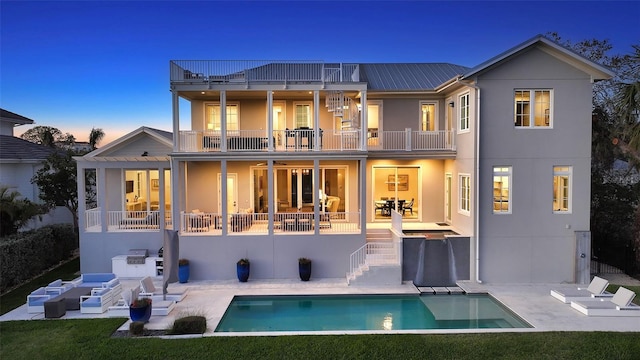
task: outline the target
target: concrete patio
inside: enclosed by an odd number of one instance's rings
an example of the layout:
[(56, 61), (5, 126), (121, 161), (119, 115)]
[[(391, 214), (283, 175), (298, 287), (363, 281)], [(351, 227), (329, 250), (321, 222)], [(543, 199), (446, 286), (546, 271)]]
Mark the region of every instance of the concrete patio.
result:
[[(177, 304), (168, 316), (152, 316), (146, 328), (152, 330), (161, 330), (169, 328), (176, 317), (196, 314), (206, 316), (208, 329), (204, 336), (233, 336), (274, 335), (274, 333), (213, 333), (234, 295), (309, 295), (332, 294), (395, 294), (418, 293), (417, 289), (411, 284), (382, 287), (349, 287), (344, 279), (313, 279), (307, 283), (296, 280), (250, 280), (246, 283), (240, 283), (236, 280), (218, 281), (198, 281), (181, 284), (177, 283), (169, 285), (169, 291), (188, 291), (186, 298)], [(508, 332), (577, 331), (605, 331), (640, 332), (640, 322), (637, 317), (588, 317), (571, 308), (570, 304), (563, 304), (549, 295), (550, 289), (565, 289), (576, 288), (576, 284), (519, 284), (501, 285), (460, 282), (459, 286), (471, 293), (489, 293), (534, 327), (525, 329), (482, 329), (359, 331), (306, 332), (304, 334), (415, 333), (461, 333)], [(32, 314), (27, 313), (26, 304), (0, 317), (0, 321), (23, 320), (44, 320), (44, 313)], [(108, 314), (82, 314), (78, 311), (69, 311), (60, 319), (95, 318), (106, 318)], [(640, 285), (640, 281), (624, 276), (605, 276), (611, 283), (625, 285)], [(122, 283), (125, 290), (138, 285), (139, 279), (123, 279)], [(300, 332), (278, 332), (277, 335), (294, 335)], [(121, 326), (119, 330), (128, 330), (129, 320)], [(154, 281), (159, 285), (159, 278)]]

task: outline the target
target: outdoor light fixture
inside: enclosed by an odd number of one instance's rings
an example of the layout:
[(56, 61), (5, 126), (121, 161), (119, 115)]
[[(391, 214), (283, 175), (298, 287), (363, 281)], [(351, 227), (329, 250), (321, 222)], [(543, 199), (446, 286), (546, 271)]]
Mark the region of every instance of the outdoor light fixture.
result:
[(454, 103), (452, 100), (450, 103), (449, 101), (449, 107), (452, 107), (453, 108), (455, 104)]

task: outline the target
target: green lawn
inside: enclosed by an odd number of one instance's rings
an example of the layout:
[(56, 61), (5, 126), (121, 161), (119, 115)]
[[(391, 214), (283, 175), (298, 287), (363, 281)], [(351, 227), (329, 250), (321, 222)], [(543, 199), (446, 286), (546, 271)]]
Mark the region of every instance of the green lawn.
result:
[[(194, 339), (166, 340), (154, 338), (133, 339), (129, 338), (111, 338), (111, 334), (125, 322), (123, 318), (95, 319), (22, 321), (0, 322), (0, 359), (92, 359), (249, 359), (288, 359), (292, 358), (317, 359), (567, 359), (638, 359), (640, 355), (640, 333), (587, 332), (499, 333), (439, 335), (367, 335), (251, 337), (211, 337)], [(25, 285), (0, 297), (2, 314), (23, 304), (29, 291), (57, 279), (73, 279), (79, 268), (79, 261), (76, 259)], [(639, 294), (640, 286), (625, 286)], [(618, 286), (612, 284), (607, 290), (615, 292)]]
[(0, 358), (5, 359), (112, 359), (351, 359), (586, 359), (637, 359), (640, 352), (640, 333), (576, 332), (565, 332), (434, 335), (357, 335), (323, 336), (237, 337), (212, 337), (192, 339), (168, 340), (153, 338), (136, 339), (126, 338), (111, 338), (110, 334), (122, 324), (124, 319), (102, 319), (24, 321), (6, 322), (0, 323), (2, 338)]

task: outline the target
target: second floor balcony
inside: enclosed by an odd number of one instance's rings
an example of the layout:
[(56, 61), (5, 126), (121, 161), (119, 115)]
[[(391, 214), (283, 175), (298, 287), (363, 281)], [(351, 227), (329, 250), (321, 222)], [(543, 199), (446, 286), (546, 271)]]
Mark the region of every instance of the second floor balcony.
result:
[(179, 146), (179, 152), (312, 152), (369, 151), (455, 151), (455, 130), (418, 131), (407, 128), (399, 131), (371, 131), (366, 133), (366, 139), (361, 130), (330, 130), (302, 128), (287, 130), (273, 130), (270, 137), (266, 130), (236, 130), (224, 132), (209, 130), (194, 130), (180, 131)]

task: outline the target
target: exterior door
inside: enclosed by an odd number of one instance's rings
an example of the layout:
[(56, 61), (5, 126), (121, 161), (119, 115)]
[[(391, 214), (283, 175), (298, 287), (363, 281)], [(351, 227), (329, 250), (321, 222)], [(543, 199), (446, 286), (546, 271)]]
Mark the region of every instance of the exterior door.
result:
[[(239, 209), (237, 200), (238, 196), (237, 183), (237, 173), (227, 173), (227, 214), (237, 213)], [(221, 202), (222, 196), (221, 192), (222, 188), (221, 179), (221, 175), (219, 172), (218, 177), (218, 200), (218, 213), (221, 214), (222, 212)]]
[(273, 128), (275, 135), (275, 148), (284, 148), (286, 140), (284, 136), (284, 130), (286, 129), (285, 102), (274, 102), (273, 107)]

